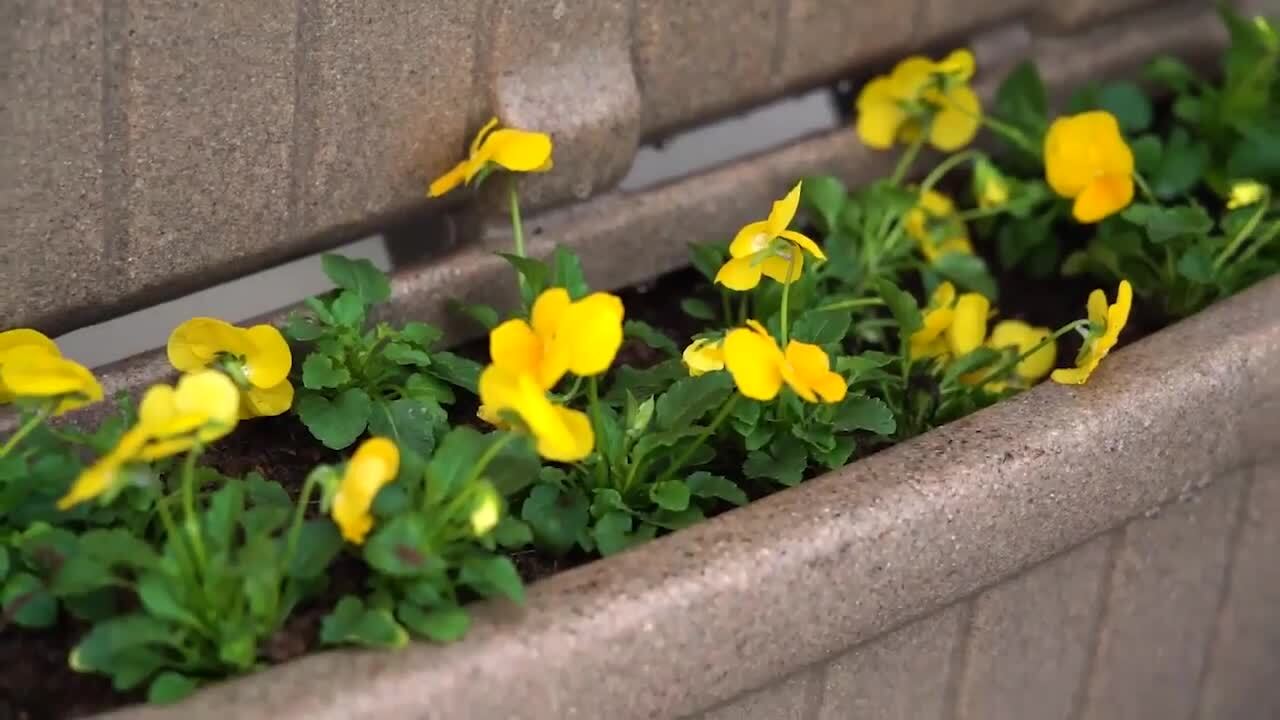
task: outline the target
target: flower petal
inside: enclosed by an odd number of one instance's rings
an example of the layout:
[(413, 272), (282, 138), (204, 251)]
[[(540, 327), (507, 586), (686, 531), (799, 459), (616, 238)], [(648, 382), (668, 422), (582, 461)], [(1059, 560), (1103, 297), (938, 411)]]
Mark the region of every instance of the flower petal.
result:
[(278, 416), (286, 412), (292, 407), (295, 392), (293, 385), (287, 379), (270, 388), (251, 388), (243, 394), (241, 401), (241, 418)]
[[(1020, 320), (1004, 320), (995, 325), (987, 342), (988, 346), (997, 349), (1012, 348), (1020, 354), (1028, 352), (1051, 334), (1048, 328), (1032, 326)], [(1050, 342), (1017, 365), (1016, 372), (1022, 378), (1033, 382), (1042, 378), (1052, 370), (1056, 359), (1057, 351), (1056, 342)]]
[[(512, 374), (531, 373), (543, 380), (542, 370), (544, 350), (543, 341), (524, 319), (514, 318), (502, 323), (489, 332), (489, 350), (492, 363)], [(549, 390), (560, 378), (550, 378), (550, 384), (545, 387)]]
[(0, 367), (0, 384), (10, 393), (17, 397), (46, 398), (62, 398), (53, 413), (59, 415), (101, 400), (104, 394), (101, 386), (92, 373), (81, 364), (59, 356), (49, 355), (43, 348), (28, 346), (31, 350), (19, 350), (9, 353), (7, 361)]
[(194, 317), (178, 325), (169, 336), (166, 349), (170, 363), (179, 371), (190, 372), (204, 368), (216, 360), (219, 354), (225, 353), (242, 357), (247, 354), (248, 344), (244, 337), (244, 331), (225, 321), (209, 317)]
[(890, 80), (886, 77), (879, 77), (864, 86), (857, 101), (857, 117), (855, 127), (856, 134), (865, 145), (874, 149), (886, 150), (892, 147), (908, 116), (890, 95)]
[(821, 248), (810, 238), (798, 232), (788, 230), (784, 230), (778, 235), (820, 260), (825, 261), (827, 258)]
[(1095, 223), (1126, 208), (1132, 202), (1134, 195), (1134, 182), (1131, 175), (1106, 175), (1095, 178), (1076, 198), (1073, 207), (1073, 215), (1079, 223)]
[(793, 372), (788, 374), (784, 369), (784, 379), (802, 398), (814, 403), (819, 395), (825, 402), (837, 402), (843, 399), (847, 390), (847, 384), (842, 376), (830, 370), (830, 359), (822, 348), (817, 345), (791, 340), (785, 351), (786, 364)]
[(1055, 369), (1051, 375), (1051, 380), (1057, 383), (1080, 385), (1085, 383), (1092, 373), (1093, 367), (1082, 367), (1078, 368), (1063, 368)]
[(976, 63), (974, 55), (970, 50), (962, 48), (953, 51), (937, 64), (937, 71), (949, 75), (961, 81), (967, 81), (972, 78), (976, 69)]
[(0, 332), (0, 363), (2, 363), (8, 352), (21, 347), (36, 347), (51, 355), (58, 356), (62, 355), (55, 342), (42, 333), (33, 329), (25, 328), (18, 328)]
[(427, 192), (429, 198), (439, 197), (453, 190), (467, 179), (469, 165), (467, 161), (463, 161), (430, 183)]
[(540, 294), (533, 304), (531, 315), (532, 328), (537, 335), (543, 339), (544, 343), (552, 339), (562, 324), (564, 316), (572, 302), (568, 291), (562, 287), (554, 287), (546, 290)]
[(729, 259), (718, 272), (714, 282), (736, 291), (745, 291), (753, 289), (759, 284), (762, 274), (760, 266), (754, 262), (752, 256)]
[(774, 202), (767, 220), (767, 233), (770, 238), (778, 237), (790, 224), (796, 215), (801, 194), (802, 183), (798, 181), (783, 199)]
[(723, 344), (726, 367), (732, 375), (739, 390), (744, 396), (758, 400), (768, 401), (777, 396), (783, 382), (781, 369), (782, 353), (773, 338), (755, 329), (737, 328), (728, 333)]
[(499, 119), (495, 116), (489, 119), (480, 129), (474, 137), (469, 147), (469, 155), (474, 156), (478, 154), (484, 141), (489, 134), (499, 123)]
[(730, 244), (729, 249), (732, 258), (741, 258), (750, 256), (767, 248), (774, 236), (768, 234), (769, 230), (767, 221), (760, 221), (747, 224), (739, 230)]
[(759, 264), (759, 269), (762, 274), (778, 282), (786, 284), (794, 283), (803, 275), (804, 255), (798, 248), (788, 247), (786, 251), (790, 257), (786, 257), (770, 253)]
[(1097, 289), (1091, 292), (1087, 300), (1087, 315), (1090, 322), (1105, 328), (1108, 314), (1108, 306), (1105, 293), (1101, 289)]
[(942, 152), (953, 152), (963, 147), (973, 140), (980, 126), (981, 116), (980, 102), (975, 92), (965, 84), (949, 90), (940, 103), (940, 107), (930, 126), (929, 143)]
[(702, 338), (693, 341), (683, 352), (682, 359), (688, 369), (690, 376), (697, 376), (710, 372), (724, 370), (724, 355), (722, 345), (722, 340), (713, 340)]
[(563, 429), (563, 433), (547, 434), (537, 436), (537, 448), (540, 455), (547, 459), (560, 462), (576, 462), (588, 457), (594, 448), (594, 434), (589, 417), (580, 411), (553, 405), (559, 427)]
[(482, 143), (480, 154), (490, 153), (487, 159), (511, 171), (528, 172), (541, 170), (550, 161), (553, 145), (549, 134), (508, 128), (504, 128), (492, 132)]
[(263, 389), (276, 387), (287, 378), (292, 365), (292, 357), (290, 347), (280, 331), (272, 325), (264, 324), (252, 326), (243, 331), (248, 343), (248, 352), (245, 359), (246, 373), (251, 384), (257, 388)]
[(622, 343), (624, 308), (621, 299), (609, 293), (596, 292), (570, 305), (557, 336), (556, 344), (564, 348), (570, 371), (579, 376), (588, 377), (601, 374), (610, 367)]
[(976, 293), (965, 293), (960, 296), (955, 305), (953, 319), (946, 332), (951, 353), (957, 357), (968, 354), (981, 346), (986, 336), (988, 315), (990, 310), (990, 301), (983, 295)]

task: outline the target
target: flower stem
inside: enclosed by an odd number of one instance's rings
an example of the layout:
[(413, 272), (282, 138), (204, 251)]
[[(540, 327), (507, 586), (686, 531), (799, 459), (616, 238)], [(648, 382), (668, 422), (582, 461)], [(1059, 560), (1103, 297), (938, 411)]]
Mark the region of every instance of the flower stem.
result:
[(514, 250), (516, 255), (520, 257), (526, 257), (525, 244), (519, 202), (515, 179), (513, 177), (510, 184), (510, 210), (514, 243)]
[(783, 283), (783, 289), (781, 301), (781, 344), (785, 348), (788, 343), (789, 309), (789, 294), (792, 283), (792, 276), (795, 270), (796, 263), (801, 250), (795, 247), (791, 247), (787, 273), (787, 281)]
[(987, 115), (983, 115), (980, 119), (982, 123), (1011, 142), (1024, 150), (1034, 157), (1039, 157), (1041, 152), (1021, 130), (1010, 124)]
[(331, 472), (329, 468), (323, 466), (312, 470), (306, 478), (295, 509), (287, 540), (283, 564), (286, 569), (290, 566), (296, 551), (298, 539), (306, 508), (310, 500), (311, 493), (323, 474)]
[(503, 434), (487, 448), (477, 460), (473, 467), (467, 482), (467, 486), (471, 485), (479, 479), (483, 474), (487, 467), (498, 454), (514, 439), (515, 435), (509, 432)]
[(1257, 204), (1257, 208), (1246, 223), (1236, 234), (1214, 261), (1213, 268), (1216, 274), (1228, 260), (1257, 228), (1269, 208), (1269, 204), (1265, 198)]
[(1273, 240), (1280, 232), (1280, 220), (1272, 223), (1264, 233), (1258, 236), (1258, 241), (1253, 244), (1244, 251), (1237, 260), (1238, 264), (1246, 262), (1263, 247)]
[(195, 497), (195, 470), (196, 462), (203, 450), (202, 446), (197, 442), (188, 453), (183, 465), (182, 488), (184, 512), (184, 527), (191, 543), (192, 549), (198, 569), (203, 570), (206, 564), (206, 555), (199, 518), (196, 512)]
[(1150, 187), (1142, 175), (1135, 170), (1133, 174), (1134, 179), (1145, 199), (1152, 204), (1157, 205), (1162, 205), (1155, 196)]
[(1086, 319), (1080, 319), (1067, 324), (1042, 340), (1029, 350), (1002, 364), (978, 381), (974, 386), (979, 387), (1001, 376), (1048, 345), (1063, 336), (1082, 327), (1089, 327), (1090, 321)]
[(878, 297), (867, 297), (848, 300), (840, 301), (817, 307), (814, 311), (819, 312), (851, 309), (874, 306), (884, 305), (884, 301)]
[(6, 457), (23, 439), (37, 428), (51, 413), (58, 400), (54, 399), (47, 402), (36, 411), (5, 443), (0, 449), (0, 458)]
[(895, 186), (900, 186), (902, 182), (910, 171), (923, 146), (928, 131), (922, 130), (920, 134), (909, 144), (900, 159), (890, 179), (890, 183)]
[(665, 474), (663, 480), (667, 480), (677, 473), (692, 456), (718, 428), (732, 411), (740, 394), (734, 391), (724, 403), (710, 424), (699, 434), (688, 448), (676, 458)]
[(966, 150), (966, 151), (954, 154), (944, 159), (928, 174), (920, 185), (919, 192), (922, 197), (941, 181), (944, 176), (953, 169), (964, 163), (981, 157), (981, 153), (975, 150)]

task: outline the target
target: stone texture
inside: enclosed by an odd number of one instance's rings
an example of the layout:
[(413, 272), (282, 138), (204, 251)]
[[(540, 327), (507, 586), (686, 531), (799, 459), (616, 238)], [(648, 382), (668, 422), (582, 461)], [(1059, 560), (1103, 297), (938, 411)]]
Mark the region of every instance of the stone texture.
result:
[(1033, 568), (977, 596), (955, 713), (956, 720), (1070, 720), (1087, 658), (1092, 652), (1100, 605), (1102, 580), (1109, 567), (1107, 560), (1112, 538), (1106, 535)]
[(943, 720), (948, 677), (963, 623), (967, 620), (968, 606), (957, 605), (895, 631), (830, 662), (827, 668), (818, 720), (844, 720), (852, 717), (861, 720)]
[(4, 68), (0, 90), (0, 214), (4, 219), (0, 258), (0, 311), (5, 319), (0, 327), (57, 316), (69, 306), (87, 306), (104, 301), (115, 289), (99, 281), (112, 256), (104, 228), (108, 212), (101, 167), (108, 148), (104, 137), (106, 60), (118, 47), (104, 48), (104, 3), (75, 0), (9, 0), (0, 5), (0, 63)]
[[(1161, 0), (1058, 0), (1052, 3), (1045, 3), (1040, 6), (1040, 16), (1050, 27), (1060, 30), (1077, 29), (1087, 24), (1106, 19), (1118, 14), (1145, 7), (1159, 5)], [(1205, 5), (1212, 4), (1203, 0), (1190, 0), (1190, 2)]]
[(951, 0), (922, 0), (922, 10), (918, 25), (919, 37), (931, 38), (942, 36), (953, 36), (971, 29), (991, 26), (1018, 17), (1036, 9), (1041, 4), (1033, 0), (970, 0), (960, 5)]
[(1209, 489), (1190, 495), (1146, 519), (1137, 520), (1126, 528), (1103, 611), (1103, 621), (1082, 715), (1083, 720), (1146, 718), (1165, 720), (1192, 719), (1196, 710), (1199, 688), (1223, 590), (1230, 544), (1241, 500), (1242, 477), (1237, 474), (1221, 479)]
[(1230, 580), (1202, 693), (1199, 718), (1206, 720), (1245, 720), (1280, 717), (1280, 603), (1280, 522), (1280, 464), (1272, 462), (1254, 470), (1250, 492), (1246, 498)]
[[(685, 0), (637, 0), (636, 7), (634, 53), (636, 79), (644, 97), (643, 125), (646, 132), (660, 131), (715, 115), (765, 96), (778, 87), (774, 67), (781, 36), (782, 3), (772, 0), (739, 0), (735, 2), (689, 2)], [(714, 42), (708, 40), (709, 28), (724, 41)]]
[(789, 0), (783, 40), (781, 74), (788, 85), (804, 85), (832, 80), (861, 64), (896, 56), (912, 46), (915, 39), (914, 31), (923, 0), (903, 0), (892, 3), (856, 1), (852, 2), (832, 2), (828, 0)]
[(815, 669), (801, 672), (760, 690), (753, 692), (700, 716), (700, 720), (813, 720), (813, 714), (822, 693), (822, 672)]

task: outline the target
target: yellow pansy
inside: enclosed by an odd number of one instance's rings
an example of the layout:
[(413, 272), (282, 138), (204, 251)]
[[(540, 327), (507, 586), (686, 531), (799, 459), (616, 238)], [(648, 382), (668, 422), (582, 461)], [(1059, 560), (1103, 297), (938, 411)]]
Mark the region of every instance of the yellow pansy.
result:
[(785, 382), (804, 401), (834, 403), (844, 400), (848, 382), (839, 374), (830, 370), (830, 359), (819, 346), (791, 340), (784, 352), (760, 323), (749, 319), (747, 328), (738, 328), (729, 332), (724, 341), (725, 364), (741, 393), (751, 399), (766, 401), (774, 399)]
[(702, 338), (693, 341), (683, 352), (682, 359), (691, 376), (697, 376), (710, 372), (723, 370), (725, 366), (724, 362), (723, 339), (714, 339)]
[(472, 141), (468, 158), (431, 183), (428, 190), (428, 197), (440, 196), (464, 183), (468, 183), (490, 163), (515, 172), (543, 172), (552, 168), (552, 140), (548, 134), (511, 128), (497, 128), (499, 121), (495, 116), (485, 124)]
[(0, 370), (0, 385), (8, 396), (17, 398), (58, 399), (52, 414), (59, 415), (102, 400), (104, 394), (101, 386), (92, 373), (81, 364), (49, 352), (47, 348), (37, 345), (24, 345), (10, 349), (5, 355)]
[(395, 479), (399, 471), (400, 455), (395, 443), (385, 437), (371, 437), (361, 444), (348, 462), (341, 481), (333, 498), (330, 514), (339, 528), (344, 539), (354, 544), (362, 544), (373, 526), (372, 505), (379, 491)]
[(922, 255), (931, 262), (948, 253), (973, 254), (973, 248), (964, 222), (958, 217), (953, 201), (945, 195), (933, 190), (928, 190), (921, 197), (919, 202), (905, 217), (905, 228), (908, 234), (916, 240)]
[(1262, 200), (1268, 192), (1267, 186), (1251, 180), (1232, 182), (1227, 203), (1227, 209), (1237, 209), (1255, 204)]
[(1074, 200), (1073, 215), (1080, 223), (1095, 223), (1122, 210), (1130, 204), (1134, 195), (1134, 155), (1121, 134), (1119, 125), (1114, 115), (1105, 111), (1091, 111), (1055, 120), (1049, 128), (1044, 145), (1044, 157), (1047, 182), (1059, 196)]
[(116, 447), (89, 467), (82, 471), (67, 493), (57, 501), (57, 507), (63, 511), (78, 504), (95, 499), (116, 489), (121, 481), (124, 467), (129, 463), (138, 460), (138, 454), (149, 438), (146, 431), (143, 427), (136, 427), (123, 434)]
[(969, 143), (977, 133), (981, 118), (980, 99), (968, 84), (975, 70), (974, 56), (967, 50), (956, 50), (938, 63), (921, 56), (909, 57), (898, 63), (889, 75), (877, 77), (863, 87), (856, 101), (857, 120), (855, 129), (862, 142), (875, 149), (888, 149), (896, 142), (912, 142), (926, 131), (929, 144), (942, 151), (951, 152)]
[(1128, 280), (1122, 280), (1119, 286), (1115, 304), (1108, 305), (1104, 291), (1099, 289), (1089, 295), (1087, 307), (1091, 328), (1076, 359), (1076, 367), (1056, 369), (1052, 372), (1051, 380), (1064, 384), (1082, 384), (1086, 382), (1102, 360), (1117, 343), (1120, 333), (1127, 322), (1132, 305), (1132, 288)]
[(988, 317), (990, 313), (990, 300), (979, 293), (963, 293), (956, 301), (953, 311), (953, 318), (946, 330), (947, 345), (951, 354), (957, 358), (967, 354), (981, 347), (986, 336)]
[[(1050, 328), (1033, 326), (1020, 320), (1004, 320), (995, 325), (986, 343), (989, 347), (999, 350), (1010, 348), (1017, 352), (1019, 356), (1033, 349), (1051, 335)], [(1056, 342), (1051, 341), (1016, 365), (1015, 372), (1020, 378), (1030, 383), (1036, 382), (1048, 374), (1053, 368), (1057, 354)]]
[(497, 526), (501, 515), (502, 499), (496, 489), (488, 482), (479, 485), (479, 496), (473, 507), (469, 520), (473, 534), (478, 537), (486, 535)]
[(714, 281), (736, 291), (745, 291), (757, 287), (763, 275), (789, 285), (801, 276), (806, 253), (824, 262), (826, 256), (814, 241), (801, 233), (787, 229), (797, 212), (801, 191), (801, 183), (797, 183), (784, 198), (774, 203), (767, 219), (747, 224), (737, 234), (729, 247), (731, 259), (723, 265)]
[(623, 340), (624, 306), (618, 297), (608, 293), (595, 293), (573, 302), (565, 288), (552, 288), (543, 292), (533, 304), (530, 323), (520, 319), (507, 320), (490, 332), (490, 352), (492, 363), (511, 375), (529, 374), (544, 389), (551, 389), (568, 372), (585, 377), (601, 374), (611, 365)]
[(546, 390), (532, 375), (525, 373), (513, 373), (493, 363), (483, 371), (479, 380), (480, 403), (494, 414), (509, 412), (519, 417), (534, 438), (539, 454), (546, 459), (562, 462), (575, 462), (588, 456), (594, 448), (594, 434), (589, 419), (584, 413), (556, 405), (548, 398)]
[(137, 457), (142, 460), (153, 460), (186, 452), (198, 443), (207, 444), (226, 435), (234, 429), (240, 416), (240, 394), (236, 386), (226, 375), (214, 370), (204, 370), (182, 376), (175, 386), (155, 385), (145, 392), (139, 405), (138, 427), (145, 430), (148, 437), (146, 445), (139, 450)]
[(280, 415), (291, 407), (295, 390), (287, 378), (292, 365), (291, 349), (277, 328), (265, 324), (241, 328), (216, 318), (196, 317), (181, 324), (171, 333), (167, 345), (168, 358), (175, 368), (186, 373), (209, 367), (217, 367), (228, 372), (243, 391), (243, 401), (239, 407), (243, 418)]
[(922, 359), (946, 355), (948, 348), (944, 334), (953, 322), (956, 293), (954, 285), (949, 282), (943, 282), (936, 287), (922, 314), (922, 327), (913, 333), (909, 340), (909, 350), (911, 358)]

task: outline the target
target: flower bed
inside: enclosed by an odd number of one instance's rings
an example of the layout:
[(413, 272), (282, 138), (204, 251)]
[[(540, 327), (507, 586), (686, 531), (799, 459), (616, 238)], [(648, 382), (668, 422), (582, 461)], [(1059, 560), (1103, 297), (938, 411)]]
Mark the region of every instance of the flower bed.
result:
[[(1252, 68), (1273, 66), (1270, 29), (1238, 23), (1223, 85), (1208, 87), (1166, 60), (1152, 67), (1177, 93), (1171, 126), (1150, 134), (1152, 107), (1132, 85), (1110, 84), (1080, 98), (1082, 113), (1049, 124), (1033, 70), (1015, 71), (985, 121), (1012, 146), (998, 161), (961, 149), (979, 127), (967, 87), (972, 58), (958, 52), (937, 63), (914, 58), (868, 86), (859, 100), (859, 134), (870, 144), (909, 143), (894, 177), (851, 194), (830, 178), (808, 178), (725, 247), (698, 247), (692, 260), (708, 281), (677, 304), (698, 323), (628, 323), (619, 297), (589, 291), (575, 257), (562, 251), (547, 265), (523, 258), (515, 185), (511, 194), (523, 315), (503, 323), (487, 308), (468, 308), (491, 332), (487, 368), (430, 347), (435, 333), (425, 325), (364, 327), (366, 313), (389, 294), (385, 280), (368, 265), (331, 257), (326, 268), (339, 288), (286, 326), (292, 349), (269, 327), (241, 329), (203, 318), (185, 324), (170, 338), (169, 357), (187, 376), (87, 434), (43, 425), (43, 417), (101, 397), (95, 381), (37, 336), (8, 333), (2, 380), (32, 415), (5, 446), (6, 616), (19, 626), (49, 626), (62, 616), (93, 624), (71, 657), (76, 670), (109, 672), (120, 689), (146, 686), (153, 701), (174, 699), (200, 683), (281, 657), (291, 620), (318, 605), (325, 617), (302, 643), (400, 646), (410, 633), (445, 642), (466, 632), (469, 596), (523, 596), (515, 564), (531, 541), (545, 559), (610, 554), (973, 411), (1035, 383), (1064, 355), (1055, 380), (1085, 383), (1126, 327), (1134, 290), (1158, 318), (1181, 317), (1274, 271), (1276, 257), (1268, 189), (1231, 164), (1258, 160), (1254, 137), (1220, 121), (1244, 122), (1271, 107), (1272, 77), (1267, 73), (1259, 105)], [(286, 463), (271, 480), (242, 473), (217, 445), (238, 424), (291, 409), (321, 443), (341, 454)], [(1007, 319), (986, 327), (1008, 271), (1046, 278), (1059, 268), (1104, 276), (1107, 295), (1073, 298), (1078, 310), (1053, 328)], [(496, 167), (531, 172), (549, 160), (550, 144), (537, 134), (500, 130), (483, 135), (450, 179), (479, 182)], [(934, 187), (961, 188), (946, 173), (972, 162), (975, 208), (957, 211)], [(916, 187), (906, 184), (917, 150), (927, 142), (953, 152)], [(1002, 283), (971, 248), (996, 246)], [(466, 393), (479, 391), (481, 416), (502, 430), (472, 420)], [(625, 336), (633, 339), (634, 365), (615, 362)], [(1085, 222), (1078, 250), (1057, 241)], [(1081, 350), (1073, 360), (1063, 339), (1079, 333)], [(1134, 183), (1146, 177), (1145, 198), (1133, 205)], [(99, 458), (83, 469), (84, 446)], [(789, 230), (801, 207), (808, 222)], [(318, 492), (322, 513), (306, 512)]]

